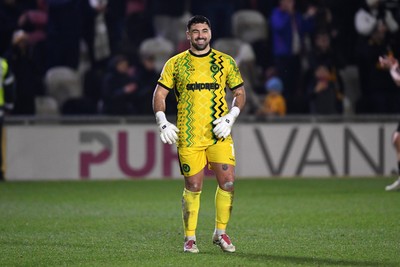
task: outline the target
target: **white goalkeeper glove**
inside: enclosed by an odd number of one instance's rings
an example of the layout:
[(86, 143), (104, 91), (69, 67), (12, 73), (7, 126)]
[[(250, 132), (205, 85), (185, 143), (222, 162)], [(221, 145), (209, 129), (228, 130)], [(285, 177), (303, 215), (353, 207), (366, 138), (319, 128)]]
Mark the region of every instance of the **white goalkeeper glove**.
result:
[(240, 113), (240, 109), (238, 107), (234, 106), (235, 107), (232, 107), (228, 114), (219, 118), (212, 122), (215, 126), (216, 125), (213, 130), (214, 134), (219, 138), (225, 138), (229, 136), (230, 135), (233, 124)]
[(171, 144), (175, 143), (178, 139), (178, 135), (176, 134), (180, 131), (179, 130), (175, 125), (171, 123), (167, 120), (164, 112), (160, 111), (159, 111), (154, 115), (156, 116), (156, 120), (159, 127), (161, 140), (165, 145), (166, 143)]

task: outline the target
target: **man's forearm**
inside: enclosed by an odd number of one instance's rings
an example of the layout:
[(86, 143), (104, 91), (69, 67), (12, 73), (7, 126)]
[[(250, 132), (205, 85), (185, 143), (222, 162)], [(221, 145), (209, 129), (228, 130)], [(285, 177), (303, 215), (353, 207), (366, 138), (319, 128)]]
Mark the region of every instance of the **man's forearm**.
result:
[(165, 112), (166, 110), (166, 104), (165, 100), (167, 95), (167, 93), (162, 91), (162, 89), (158, 86), (157, 86), (154, 92), (153, 96), (153, 100), (152, 102), (153, 106), (153, 110), (154, 114), (158, 112), (159, 111)]
[(239, 87), (241, 88), (236, 89), (233, 94), (234, 98), (232, 105), (238, 107), (241, 111), (244, 108), (246, 100), (246, 95), (244, 89), (244, 87)]

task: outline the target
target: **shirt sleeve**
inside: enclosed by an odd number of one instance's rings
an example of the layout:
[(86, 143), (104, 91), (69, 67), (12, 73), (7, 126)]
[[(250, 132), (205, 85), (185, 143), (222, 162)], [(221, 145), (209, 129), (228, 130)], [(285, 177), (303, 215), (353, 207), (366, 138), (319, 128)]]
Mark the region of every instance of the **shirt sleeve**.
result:
[(227, 78), (227, 86), (232, 90), (234, 90), (243, 85), (243, 83), (244, 83), (239, 69), (235, 61), (232, 57), (229, 57), (229, 68)]
[(175, 85), (174, 74), (174, 68), (175, 60), (172, 58), (165, 63), (165, 64), (161, 73), (160, 77), (158, 81), (158, 84), (166, 88), (171, 90), (174, 89)]

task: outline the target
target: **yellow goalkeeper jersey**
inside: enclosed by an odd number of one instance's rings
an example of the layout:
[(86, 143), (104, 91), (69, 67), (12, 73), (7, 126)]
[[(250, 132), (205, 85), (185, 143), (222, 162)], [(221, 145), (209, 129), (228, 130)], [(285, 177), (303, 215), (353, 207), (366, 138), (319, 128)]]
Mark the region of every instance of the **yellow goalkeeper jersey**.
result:
[(207, 146), (219, 141), (212, 131), (214, 125), (211, 123), (216, 119), (228, 113), (228, 106), (225, 98), (226, 94), (226, 88), (234, 90), (243, 85), (243, 80), (236, 63), (232, 57), (217, 50), (211, 49), (208, 53), (199, 56), (194, 54), (189, 50), (183, 52), (169, 59), (166, 63), (157, 84), (174, 91), (177, 101), (177, 126), (180, 130), (179, 134), (178, 147)]

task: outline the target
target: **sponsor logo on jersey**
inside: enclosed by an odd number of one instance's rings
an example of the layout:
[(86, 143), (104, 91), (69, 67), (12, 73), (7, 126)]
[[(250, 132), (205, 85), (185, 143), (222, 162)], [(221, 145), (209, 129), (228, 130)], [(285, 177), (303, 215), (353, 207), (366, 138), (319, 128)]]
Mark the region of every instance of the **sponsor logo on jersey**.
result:
[(221, 88), (219, 87), (221, 86), (217, 83), (188, 83), (186, 87), (187, 90), (213, 90)]

